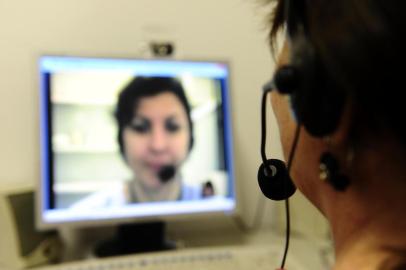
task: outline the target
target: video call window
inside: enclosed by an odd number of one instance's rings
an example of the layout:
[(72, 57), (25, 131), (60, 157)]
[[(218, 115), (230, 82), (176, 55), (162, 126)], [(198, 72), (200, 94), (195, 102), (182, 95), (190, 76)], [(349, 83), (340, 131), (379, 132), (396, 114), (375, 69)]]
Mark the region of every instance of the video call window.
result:
[[(208, 205), (213, 201), (217, 201), (218, 209), (234, 208), (234, 190), (231, 154), (231, 132), (228, 116), (227, 70), (225, 64), (213, 63), (129, 60), (58, 58), (47, 57), (42, 63), (42, 121), (43, 160), (47, 160), (43, 166), (42, 189), (43, 210), (57, 219), (69, 213), (73, 216), (111, 208), (130, 216), (137, 207), (141, 211), (141, 206), (158, 204), (169, 208), (169, 214), (173, 204), (184, 202), (201, 202), (186, 207), (189, 212), (209, 211), (201, 203)], [(140, 216), (158, 213), (153, 211), (135, 214)]]

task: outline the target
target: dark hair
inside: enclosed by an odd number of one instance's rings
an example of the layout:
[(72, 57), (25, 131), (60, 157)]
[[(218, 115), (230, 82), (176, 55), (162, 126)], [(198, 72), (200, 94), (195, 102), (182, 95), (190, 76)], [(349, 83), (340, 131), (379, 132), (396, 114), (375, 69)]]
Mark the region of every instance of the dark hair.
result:
[(206, 183), (205, 181), (203, 185), (204, 187), (205, 188), (209, 188), (213, 190), (214, 188), (214, 187), (211, 181), (206, 181)]
[(118, 125), (118, 137), (117, 137), (121, 153), (125, 159), (123, 140), (122, 135), (124, 128), (130, 124), (134, 117), (134, 114), (137, 110), (140, 100), (145, 97), (150, 97), (167, 92), (174, 94), (179, 99), (185, 110), (188, 120), (190, 133), (189, 150), (192, 148), (194, 140), (193, 133), (193, 124), (190, 113), (191, 109), (183, 88), (180, 82), (174, 78), (166, 77), (135, 77), (121, 92), (119, 95), (115, 113), (115, 117)]
[[(304, 19), (305, 31), (309, 40), (313, 45), (330, 77), (335, 79), (334, 84), (349, 97), (354, 105), (353, 119), (354, 123), (352, 132), (355, 140), (364, 132), (380, 135), (388, 132), (396, 136), (406, 146), (406, 130), (403, 126), (405, 109), (403, 100), (404, 78), (404, 68), (398, 68), (405, 63), (405, 40), (406, 28), (404, 22), (404, 13), (406, 5), (406, 1), (386, 0), (291, 0), (291, 5), (300, 4), (302, 8), (300, 16)], [(273, 52), (277, 34), (286, 22), (285, 13), (285, 5), (286, 1), (278, 0), (277, 6), (271, 17), (270, 39)]]

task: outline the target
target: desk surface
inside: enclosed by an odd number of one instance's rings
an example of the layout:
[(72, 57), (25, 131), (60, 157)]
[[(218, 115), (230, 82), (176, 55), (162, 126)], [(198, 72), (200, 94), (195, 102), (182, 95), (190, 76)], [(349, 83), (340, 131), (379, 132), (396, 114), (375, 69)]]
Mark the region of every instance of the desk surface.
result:
[[(198, 248), (187, 248), (162, 252), (148, 253), (97, 259), (93, 258), (88, 260), (45, 267), (38, 270), (188, 270), (192, 269), (197, 270), (245, 270), (249, 269), (262, 270), (277, 269), (280, 264), (279, 260), (283, 252), (278, 248), (267, 245), (263, 245), (245, 246), (240, 245), (236, 246), (229, 246)], [(307, 268), (291, 255), (286, 262), (286, 269), (305, 270), (314, 268)]]

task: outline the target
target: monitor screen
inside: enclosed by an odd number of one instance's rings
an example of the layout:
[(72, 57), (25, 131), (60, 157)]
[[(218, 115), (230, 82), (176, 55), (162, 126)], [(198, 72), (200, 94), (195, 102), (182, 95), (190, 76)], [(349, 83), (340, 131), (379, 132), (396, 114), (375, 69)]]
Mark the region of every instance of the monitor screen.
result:
[(216, 61), (190, 61), (51, 56), (44, 56), (39, 59), (40, 87), (41, 178), (38, 187), (38, 224), (41, 229), (69, 225), (101, 224), (149, 219), (163, 219), (187, 215), (215, 213), (232, 213), (236, 206), (233, 167), (232, 134), (230, 114), (229, 79), (228, 64)]

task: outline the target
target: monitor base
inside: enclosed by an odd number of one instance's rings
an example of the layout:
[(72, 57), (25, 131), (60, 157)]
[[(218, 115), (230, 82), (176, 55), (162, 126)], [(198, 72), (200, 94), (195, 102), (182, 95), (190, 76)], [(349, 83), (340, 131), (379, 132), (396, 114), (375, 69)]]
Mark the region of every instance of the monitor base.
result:
[(173, 243), (168, 241), (165, 236), (165, 222), (153, 222), (151, 223), (143, 223), (120, 225), (117, 230), (116, 236), (112, 239), (101, 243), (95, 248), (94, 252), (96, 256), (101, 257), (117, 256), (122, 255), (138, 253), (168, 250), (175, 249), (176, 245)]

